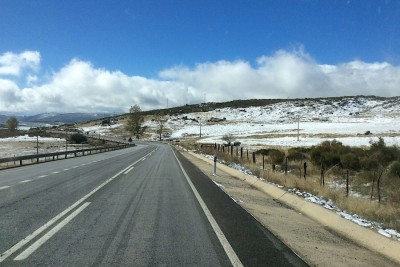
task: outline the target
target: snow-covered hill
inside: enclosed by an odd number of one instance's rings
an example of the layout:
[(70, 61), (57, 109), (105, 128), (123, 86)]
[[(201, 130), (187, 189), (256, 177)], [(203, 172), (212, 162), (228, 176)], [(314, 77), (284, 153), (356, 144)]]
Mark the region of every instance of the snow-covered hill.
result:
[[(166, 125), (172, 132), (171, 138), (198, 138), (200, 134), (200, 120), (202, 137), (199, 142), (208, 143), (221, 142), (222, 135), (233, 134), (243, 145), (250, 145), (301, 146), (309, 146), (317, 144), (325, 140), (337, 139), (345, 144), (355, 146), (368, 146), (371, 140), (375, 140), (379, 137), (383, 137), (388, 145), (400, 145), (400, 97), (392, 98), (348, 97), (339, 100), (325, 99), (307, 99), (299, 101), (289, 101), (259, 107), (237, 108), (226, 108), (205, 112), (200, 112), (168, 117)], [(211, 118), (227, 119), (219, 122), (210, 122)], [(156, 127), (155, 122), (148, 121), (147, 125), (153, 128)]]

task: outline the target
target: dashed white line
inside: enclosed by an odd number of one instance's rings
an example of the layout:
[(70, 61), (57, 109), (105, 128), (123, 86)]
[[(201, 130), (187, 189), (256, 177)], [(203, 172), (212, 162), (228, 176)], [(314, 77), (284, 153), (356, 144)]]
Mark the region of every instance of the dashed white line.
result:
[(0, 190), (6, 189), (10, 187), (11, 186), (2, 186), (1, 188), (0, 186)]
[(38, 176), (38, 178), (43, 178), (49, 176), (47, 175), (40, 175), (42, 176)]
[(70, 169), (66, 168), (62, 170), (67, 171)]
[(80, 166), (73, 166), (72, 169), (78, 168)]
[(20, 249), (35, 238), (65, 215), (70, 212), (103, 187), (119, 176), (123, 173), (128, 169), (140, 162), (143, 159), (141, 158), (121, 171), (116, 174), (112, 177), (107, 180), (94, 189), (89, 193), (77, 201), (69, 207), (33, 232), (6, 251), (0, 254), (0, 263), (2, 262), (15, 252)]
[(55, 234), (74, 218), (87, 207), (90, 203), (91, 202), (86, 202), (58, 224), (47, 233), (39, 239), (15, 258), (14, 260), (18, 261), (19, 260), (23, 260), (27, 258), (28, 257), (42, 245)]
[(124, 172), (125, 176), (127, 174), (135, 168), (133, 167), (130, 168)]
[(52, 172), (52, 174), (56, 174), (61, 173), (59, 171), (56, 171)]
[(31, 181), (32, 180), (22, 180), (24, 181), (20, 181), (19, 184), (27, 183)]

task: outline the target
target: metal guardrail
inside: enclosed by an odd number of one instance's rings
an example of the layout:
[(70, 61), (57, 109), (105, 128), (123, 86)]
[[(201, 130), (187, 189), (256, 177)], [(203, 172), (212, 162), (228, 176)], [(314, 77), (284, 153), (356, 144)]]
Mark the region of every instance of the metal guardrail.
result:
[[(0, 158), (0, 164), (5, 163), (14, 162), (13, 167), (18, 165), (15, 164), (19, 161), (19, 166), (24, 166), (23, 161), (31, 160), (30, 164), (34, 163), (33, 159), (37, 161), (35, 163), (46, 162), (49, 157), (52, 161), (60, 159), (60, 156), (65, 159), (68, 158), (68, 155), (73, 155), (73, 157), (83, 156), (87, 155), (91, 155), (93, 153), (99, 153), (111, 151), (130, 147), (136, 145), (132, 143), (118, 138), (107, 137), (98, 135), (90, 134), (84, 134), (89, 138), (96, 139), (100, 141), (107, 141), (117, 143), (119, 144), (115, 146), (107, 146), (90, 148), (58, 152), (38, 154), (34, 154), (28, 155), (4, 158)], [(71, 135), (77, 132), (53, 131), (48, 131), (52, 133), (63, 134)], [(44, 162), (39, 160), (45, 158)]]
[(38, 154), (27, 155), (21, 156), (4, 158), (0, 158), (0, 163), (6, 163), (13, 162), (15, 163), (19, 161), (19, 166), (22, 166), (24, 160), (32, 160), (36, 159), (36, 163), (40, 163), (40, 159), (45, 159), (49, 158), (53, 160), (60, 159), (60, 156), (63, 156), (63, 158), (68, 158), (68, 155), (73, 155), (73, 157), (83, 156), (87, 155), (91, 155), (93, 153), (99, 153), (117, 150), (134, 146), (134, 144), (123, 144), (123, 145), (100, 147), (84, 149), (72, 150), (68, 151)]

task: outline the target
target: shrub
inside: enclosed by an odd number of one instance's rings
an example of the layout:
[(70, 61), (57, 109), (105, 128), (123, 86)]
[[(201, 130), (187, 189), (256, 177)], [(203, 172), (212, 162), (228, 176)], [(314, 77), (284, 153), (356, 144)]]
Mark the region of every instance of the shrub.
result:
[(305, 149), (301, 148), (290, 148), (288, 151), (288, 158), (291, 160), (301, 160), (307, 157), (304, 155), (308, 152)]
[(275, 149), (270, 149), (268, 153), (269, 158), (271, 163), (274, 164), (279, 164), (283, 162), (285, 158), (285, 153), (282, 152), (282, 151)]
[(363, 157), (360, 161), (360, 167), (367, 171), (376, 170), (379, 166), (379, 162), (375, 158), (367, 157)]
[(75, 133), (70, 136), (70, 141), (76, 144), (80, 144), (86, 142), (87, 142), (87, 137), (84, 135), (79, 133)]
[(398, 176), (400, 179), (400, 161), (396, 161), (392, 163), (389, 168), (389, 172), (393, 175)]
[(348, 153), (340, 156), (340, 161), (342, 165), (343, 168), (358, 171), (360, 168), (360, 163), (359, 159), (356, 154), (352, 153)]

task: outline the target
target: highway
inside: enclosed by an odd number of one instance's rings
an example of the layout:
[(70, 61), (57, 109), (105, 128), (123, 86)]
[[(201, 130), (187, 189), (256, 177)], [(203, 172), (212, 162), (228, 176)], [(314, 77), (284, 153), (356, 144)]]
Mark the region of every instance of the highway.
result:
[(0, 266), (308, 266), (300, 258), (238, 205), (216, 185), (169, 145), (153, 143), (141, 143), (134, 147), (100, 154), (45, 163), (0, 171)]

